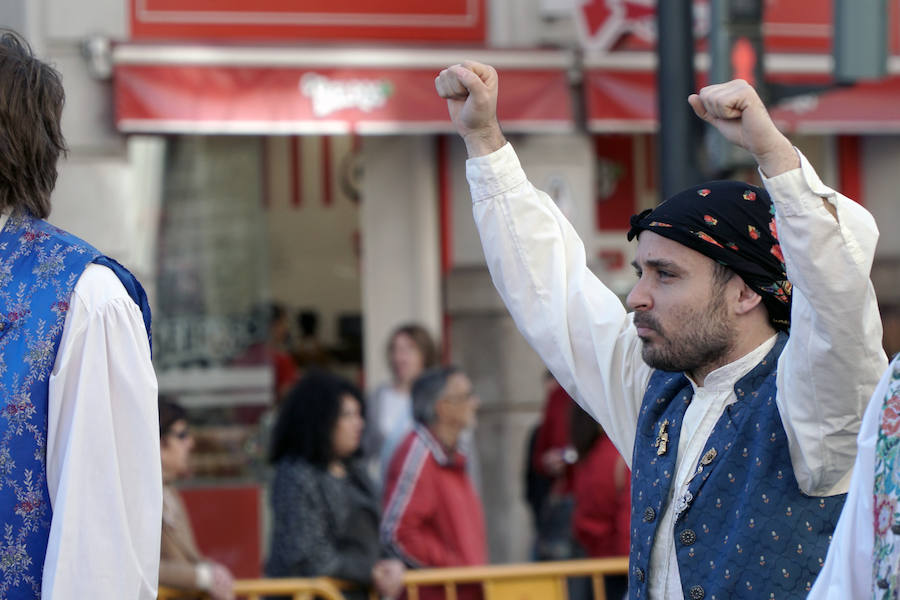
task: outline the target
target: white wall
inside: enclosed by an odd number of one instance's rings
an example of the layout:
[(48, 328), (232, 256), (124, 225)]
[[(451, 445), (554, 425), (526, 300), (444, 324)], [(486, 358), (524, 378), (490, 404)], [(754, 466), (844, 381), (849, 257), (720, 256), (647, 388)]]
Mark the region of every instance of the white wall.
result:
[[(555, 188), (558, 192), (556, 200), (579, 234), (589, 245), (594, 238), (595, 209), (594, 204), (594, 157), (588, 136), (568, 135), (529, 135), (511, 137), (511, 141), (530, 181), (538, 188), (546, 191)], [(455, 267), (485, 266), (485, 262), (472, 214), (472, 204), (465, 175), (466, 148), (455, 136), (450, 146), (449, 156), (453, 193), (452, 227), (453, 235), (453, 263)]]
[(387, 380), (389, 376), (384, 354), (385, 343), (391, 330), (402, 322), (415, 321), (423, 324), (437, 340), (441, 330), (441, 293), (437, 177), (435, 167), (435, 139), (430, 136), (392, 136), (365, 138), (363, 145), (363, 195), (361, 212), (362, 232), (362, 288), (364, 323), (364, 357), (368, 387)]
[(115, 39), (123, 40), (127, 38), (129, 29), (128, 19), (130, 0), (44, 0), (40, 3), (33, 0), (24, 0), (34, 4), (43, 4), (45, 13), (43, 19), (48, 36), (53, 40), (77, 43), (89, 35), (102, 35)]
[(53, 208), (49, 221), (85, 239), (129, 268), (140, 279), (152, 301), (156, 271), (156, 253), (164, 153), (164, 144), (161, 138), (137, 136), (128, 140), (124, 156), (99, 156), (86, 152), (72, 152), (70, 158), (61, 164), (59, 177), (53, 199)]
[(879, 258), (896, 260), (900, 258), (900, 237), (893, 232), (900, 223), (900, 147), (900, 136), (871, 136), (865, 138), (861, 146), (864, 167), (863, 184), (866, 206), (873, 214), (881, 232), (877, 250)]
[(343, 161), (347, 158), (351, 142), (349, 137), (330, 137), (332, 163), (332, 199), (330, 205), (325, 204), (322, 171), (322, 138), (310, 136), (298, 139), (301, 160), (299, 165), (300, 205), (294, 206), (291, 189), (290, 137), (268, 137), (268, 204), (265, 210), (269, 240), (268, 244), (271, 294), (273, 299), (284, 304), (291, 311), (308, 307), (316, 310), (320, 317), (319, 340), (330, 347), (338, 341), (336, 322), (338, 314), (361, 312), (360, 264), (355, 249), (354, 235), (360, 231), (360, 206), (343, 193), (335, 176)]

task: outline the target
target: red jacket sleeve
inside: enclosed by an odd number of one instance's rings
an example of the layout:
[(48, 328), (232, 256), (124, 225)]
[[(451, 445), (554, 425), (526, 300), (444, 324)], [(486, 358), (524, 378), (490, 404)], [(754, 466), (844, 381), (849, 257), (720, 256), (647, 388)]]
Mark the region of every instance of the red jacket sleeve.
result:
[(394, 456), (389, 467), (385, 490), (385, 508), (381, 529), (382, 544), (411, 567), (438, 567), (459, 565), (461, 559), (448, 550), (435, 529), (434, 522), (437, 508), (436, 487), (430, 480), (431, 470), (429, 466), (430, 454), (426, 446), (414, 438), (405, 442)]

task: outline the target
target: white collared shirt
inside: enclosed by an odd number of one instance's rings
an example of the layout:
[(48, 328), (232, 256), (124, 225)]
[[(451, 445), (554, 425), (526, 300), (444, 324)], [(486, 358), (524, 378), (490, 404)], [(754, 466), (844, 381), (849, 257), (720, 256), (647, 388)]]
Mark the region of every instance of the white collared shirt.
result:
[[(788, 439), (794, 473), (804, 493), (823, 496), (846, 492), (856, 449), (856, 438), (863, 409), (887, 362), (881, 346), (881, 323), (869, 275), (878, 233), (872, 216), (863, 208), (823, 184), (802, 154), (801, 168), (763, 180), (774, 202), (781, 247), (793, 287), (791, 334), (778, 361), (776, 401)], [(467, 174), (473, 199), (473, 211), (493, 281), (523, 335), (570, 394), (599, 421), (630, 466), (640, 406), (652, 369), (641, 360), (641, 343), (621, 301), (587, 268), (584, 245), (553, 201), (529, 183), (510, 144), (494, 153), (467, 161)], [(651, 556), (650, 597), (673, 598), (682, 597), (674, 555), (673, 518), (664, 527), (661, 523)], [(688, 472), (696, 466), (690, 449), (703, 445), (728, 398), (716, 393), (708, 408), (689, 411), (681, 427), (695, 434), (680, 436), (678, 470)], [(827, 211), (823, 198), (837, 210), (837, 220)]]
[[(149, 343), (142, 315), (115, 274), (107, 267), (91, 264), (86, 268), (74, 288), (49, 384), (46, 471), (53, 514), (42, 579), (43, 600), (89, 598), (97, 600), (156, 599), (160, 551), (162, 493), (156, 379), (151, 361)], [(0, 214), (0, 230), (9, 218)]]

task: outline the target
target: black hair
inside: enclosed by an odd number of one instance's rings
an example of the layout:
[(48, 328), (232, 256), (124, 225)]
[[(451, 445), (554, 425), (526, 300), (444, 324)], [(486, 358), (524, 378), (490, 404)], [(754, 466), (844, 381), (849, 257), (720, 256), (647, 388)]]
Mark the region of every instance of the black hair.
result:
[(307, 337), (315, 336), (318, 330), (319, 322), (319, 315), (315, 310), (305, 309), (298, 312), (297, 317), (297, 322), (298, 328), (302, 336)]
[(363, 401), (359, 389), (346, 379), (321, 370), (309, 370), (286, 395), (281, 405), (273, 432), (269, 456), (269, 462), (274, 463), (286, 458), (301, 458), (313, 465), (325, 468), (334, 458), (332, 435), (340, 414), (343, 395), (350, 395), (359, 402), (363, 411)]
[(168, 434), (175, 423), (180, 420), (187, 420), (187, 412), (183, 407), (167, 397), (159, 396), (158, 401), (159, 424), (160, 436), (161, 439)]

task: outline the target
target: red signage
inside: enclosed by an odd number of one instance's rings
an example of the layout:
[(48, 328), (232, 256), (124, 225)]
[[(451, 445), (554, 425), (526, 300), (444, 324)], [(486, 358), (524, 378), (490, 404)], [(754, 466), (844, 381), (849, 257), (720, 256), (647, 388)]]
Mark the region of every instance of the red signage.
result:
[[(626, 230), (630, 227), (629, 218), (638, 211), (635, 208), (636, 186), (634, 170), (634, 149), (635, 137), (631, 135), (607, 135), (594, 138), (597, 175), (596, 226), (597, 231), (615, 231)], [(613, 264), (618, 258), (614, 255), (605, 257), (601, 255), (601, 259), (607, 263), (607, 268), (614, 270), (625, 266)]]
[[(242, 133), (260, 134), (417, 133), (451, 132), (446, 103), (434, 92), (434, 80), (437, 70), (430, 68), (363, 68), (325, 67), (321, 68), (143, 64), (118, 64), (114, 79), (117, 127), (122, 131), (168, 133)], [(564, 69), (502, 69), (498, 112), (507, 131), (569, 131), (574, 127), (568, 79)]]
[(131, 0), (131, 35), (133, 39), (207, 39), (252, 41), (271, 40), (333, 40), (338, 41), (371, 40), (449, 42), (485, 42), (485, 0), (442, 0), (438, 2), (424, 2), (418, 0), (295, 0)]
[(773, 118), (781, 130), (809, 134), (897, 134), (900, 130), (900, 104), (897, 100), (900, 89), (900, 76), (895, 75), (876, 81), (861, 82), (851, 87), (838, 88), (819, 95), (799, 96), (785, 101), (771, 111)]

